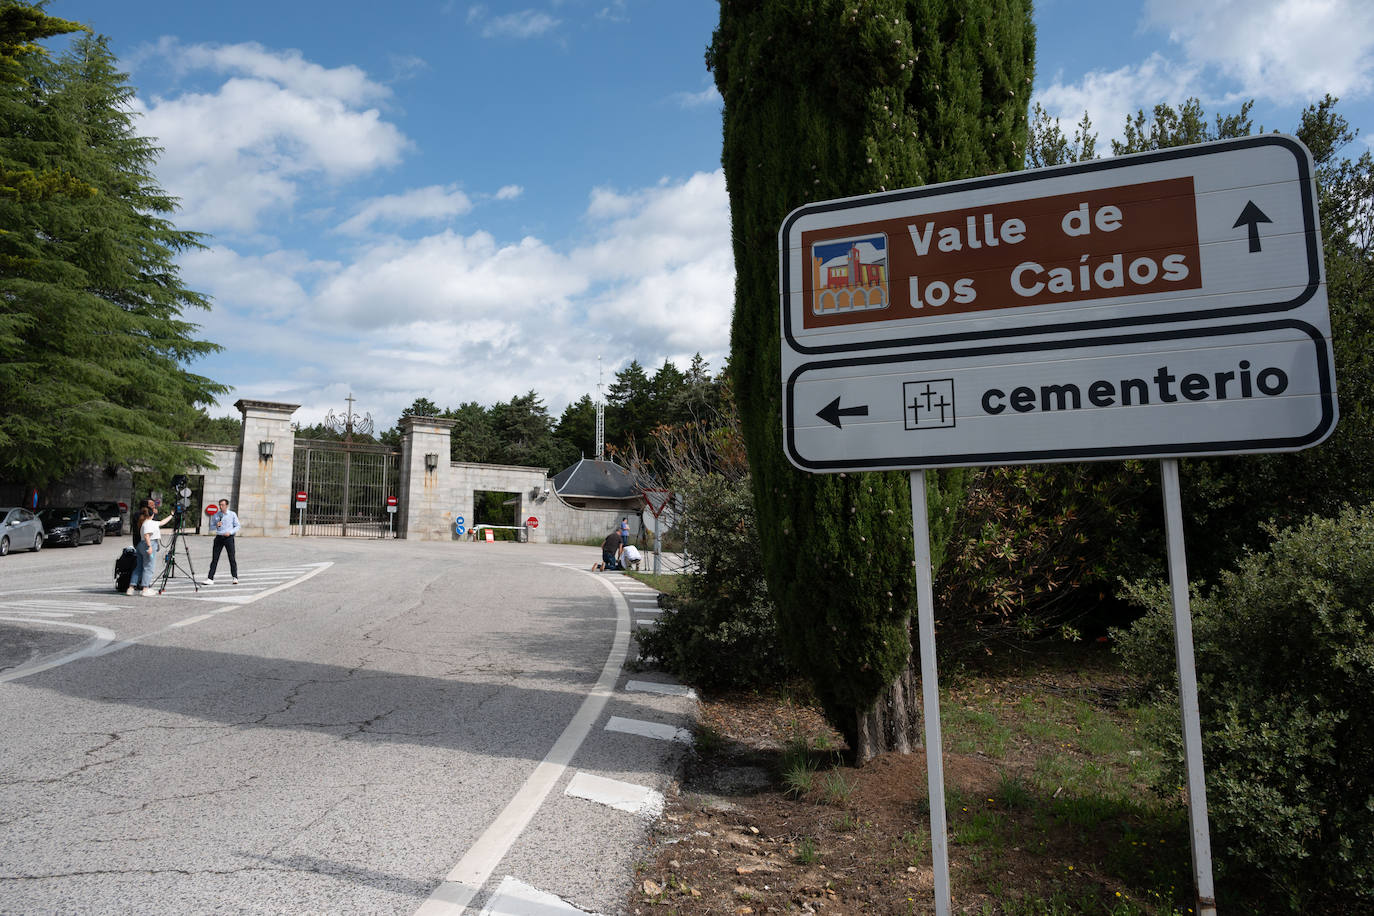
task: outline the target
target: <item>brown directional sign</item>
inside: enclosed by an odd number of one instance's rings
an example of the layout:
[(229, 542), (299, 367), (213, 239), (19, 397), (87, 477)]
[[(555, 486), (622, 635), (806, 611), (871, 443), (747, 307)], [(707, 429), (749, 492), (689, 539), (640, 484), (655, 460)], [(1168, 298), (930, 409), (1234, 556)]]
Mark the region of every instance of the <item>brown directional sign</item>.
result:
[[(888, 219), (801, 232), (801, 248), (810, 254), (810, 270), (801, 277), (805, 304), (801, 323), (807, 329), (887, 321), (936, 310), (943, 315), (1200, 289), (1202, 281), (1195, 215), (1196, 199), (1191, 176)], [(863, 240), (881, 236), (886, 260), (871, 272), (863, 261)], [(850, 282), (853, 277), (869, 279), (868, 289), (887, 280), (884, 307), (877, 296), (857, 307), (866, 285)]]
[(790, 461), (808, 471), (839, 471), (1293, 450), (1316, 444), (1330, 434), (1338, 417), (1311, 154), (1291, 136), (1256, 137), (805, 205), (786, 217), (779, 234), (784, 438)]

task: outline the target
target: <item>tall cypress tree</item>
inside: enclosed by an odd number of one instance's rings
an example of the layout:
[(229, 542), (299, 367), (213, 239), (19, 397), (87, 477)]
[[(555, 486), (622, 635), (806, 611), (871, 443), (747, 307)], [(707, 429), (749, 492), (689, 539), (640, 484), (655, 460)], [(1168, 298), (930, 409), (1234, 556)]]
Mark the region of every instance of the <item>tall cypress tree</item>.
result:
[[(767, 575), (789, 652), (809, 676), (832, 724), (844, 734), (859, 759), (916, 744), (918, 724), (909, 624), (915, 593), (908, 482), (904, 474), (810, 475), (793, 470), (784, 457), (781, 438), (781, 390), (777, 237), (787, 212), (809, 202), (1013, 170), (1023, 161), (1027, 133), (1026, 102), (1032, 83), (1034, 36), (1029, 0), (721, 0), (720, 23), (706, 57), (724, 101), (723, 161), (731, 203), (736, 282), (731, 359), (749, 456)], [(933, 475), (932, 524), (937, 538), (958, 492), (941, 492), (960, 475)]]
[(158, 149), (135, 131), (129, 103), (133, 93), (103, 38), (85, 36), (55, 63), (39, 53), (20, 56), (18, 77), (0, 85), (0, 163), (7, 175), (61, 176), (63, 180), (35, 193), (0, 194), (0, 367), (0, 476), (40, 487), (84, 462), (135, 463), (169, 472), (208, 462), (204, 452), (176, 444), (180, 434), (195, 426), (200, 406), (226, 388), (187, 370), (185, 364), (219, 347), (195, 338), (196, 326), (181, 318), (187, 308), (208, 308), (207, 299), (182, 285), (174, 259), (178, 252), (201, 245), (198, 234), (179, 230), (166, 218), (176, 205), (157, 185), (151, 173)]

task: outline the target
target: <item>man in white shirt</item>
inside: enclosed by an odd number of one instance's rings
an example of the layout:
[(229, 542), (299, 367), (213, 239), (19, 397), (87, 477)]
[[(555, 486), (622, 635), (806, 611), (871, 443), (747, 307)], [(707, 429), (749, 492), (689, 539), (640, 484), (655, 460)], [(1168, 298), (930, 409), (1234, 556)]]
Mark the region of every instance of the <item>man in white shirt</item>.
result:
[(627, 544), (621, 548), (621, 557), (620, 561), (622, 568), (629, 569), (640, 570), (641, 556), (639, 551), (635, 545)]
[(215, 535), (212, 550), (212, 558), (208, 576), (204, 584), (214, 584), (215, 571), (222, 551), (227, 552), (233, 584), (238, 584), (237, 566), (235, 548), (235, 537), (241, 526), (236, 513), (229, 509), (228, 499), (220, 499), (219, 504), (219, 511), (211, 517), (210, 526)]

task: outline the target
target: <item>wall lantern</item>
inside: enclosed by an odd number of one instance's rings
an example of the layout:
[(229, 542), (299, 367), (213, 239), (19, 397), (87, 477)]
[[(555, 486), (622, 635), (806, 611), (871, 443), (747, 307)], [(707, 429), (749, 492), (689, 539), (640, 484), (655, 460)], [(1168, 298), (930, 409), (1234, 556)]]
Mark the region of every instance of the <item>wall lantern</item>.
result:
[(438, 457), (437, 453), (425, 453), (425, 467), (427, 471), (435, 471), (438, 465)]
[(259, 442), (259, 451), (260, 459), (265, 461), (272, 459), (274, 448), (274, 440), (263, 440)]

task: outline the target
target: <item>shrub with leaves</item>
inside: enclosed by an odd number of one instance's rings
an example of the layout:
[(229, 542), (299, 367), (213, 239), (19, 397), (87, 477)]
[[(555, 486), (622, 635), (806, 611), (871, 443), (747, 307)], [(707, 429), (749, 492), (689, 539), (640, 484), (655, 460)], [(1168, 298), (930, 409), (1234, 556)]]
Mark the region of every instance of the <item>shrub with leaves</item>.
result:
[[(1262, 899), (1268, 912), (1368, 913), (1374, 910), (1374, 508), (1374, 503), (1330, 518), (1313, 517), (1295, 528), (1269, 531), (1274, 540), (1268, 552), (1248, 554), (1207, 593), (1193, 598), (1194, 634), (1209, 808), (1224, 891), (1239, 899)], [(1137, 584), (1128, 591), (1150, 612), (1117, 639), (1124, 661), (1154, 692), (1163, 712), (1161, 740), (1175, 752), (1161, 788), (1169, 792), (1182, 783), (1182, 758), (1170, 598), (1166, 586)]]
[(657, 658), (669, 671), (687, 683), (710, 688), (751, 686), (775, 683), (790, 676), (786, 661), (778, 641), (774, 611), (763, 576), (748, 475), (731, 479), (719, 473), (685, 473), (675, 478), (674, 487), (686, 508), (678, 523), (687, 545), (690, 565), (654, 630), (639, 631), (641, 656)]
[(1077, 637), (1079, 620), (1111, 596), (1123, 568), (1140, 572), (1152, 546), (1141, 517), (1151, 483), (1142, 462), (1077, 464), (985, 468), (976, 473), (955, 522), (936, 581), (941, 647), (943, 653), (967, 656), (976, 651), (991, 652), (998, 646), (1053, 636)]

